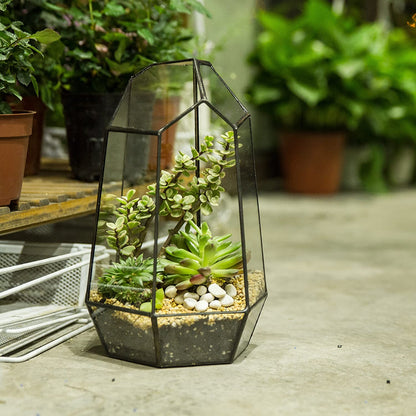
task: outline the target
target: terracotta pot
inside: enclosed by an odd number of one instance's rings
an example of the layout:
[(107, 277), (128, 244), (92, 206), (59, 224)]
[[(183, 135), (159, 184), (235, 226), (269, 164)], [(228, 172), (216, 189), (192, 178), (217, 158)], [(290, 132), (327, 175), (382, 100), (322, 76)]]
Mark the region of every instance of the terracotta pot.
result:
[[(161, 99), (156, 99), (154, 105), (152, 124), (152, 130), (158, 130), (179, 115), (179, 97), (171, 97), (165, 100)], [(175, 139), (177, 127), (177, 122), (162, 133), (160, 169), (168, 169), (172, 167), (174, 162), (174, 153)], [(154, 172), (157, 168), (157, 138), (152, 138), (149, 151), (149, 156), (148, 169)]]
[(329, 194), (337, 192), (339, 188), (343, 161), (343, 153), (346, 133), (340, 132), (286, 132), (281, 135), (281, 147), (282, 165), (285, 189), (290, 192), (313, 194)]
[(36, 112), (32, 111), (20, 111), (12, 114), (0, 114), (0, 206), (7, 206), (13, 201), (19, 199), (22, 185), (28, 146), (29, 138), (32, 132), (33, 118)]

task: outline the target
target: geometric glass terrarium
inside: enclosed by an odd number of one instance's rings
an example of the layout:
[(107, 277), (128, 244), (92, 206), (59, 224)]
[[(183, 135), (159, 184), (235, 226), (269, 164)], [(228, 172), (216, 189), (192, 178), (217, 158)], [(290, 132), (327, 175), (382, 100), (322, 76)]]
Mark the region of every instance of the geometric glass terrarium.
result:
[(97, 205), (97, 223), (91, 265), (94, 259), (95, 247), (106, 245), (109, 253), (108, 261), (96, 263), (90, 270), (86, 302), (102, 343), (110, 356), (125, 360), (160, 367), (230, 363), (247, 347), (267, 296), (252, 143), (250, 114), (234, 95), (209, 62), (192, 59), (151, 65), (132, 77), (106, 131), (103, 165)]

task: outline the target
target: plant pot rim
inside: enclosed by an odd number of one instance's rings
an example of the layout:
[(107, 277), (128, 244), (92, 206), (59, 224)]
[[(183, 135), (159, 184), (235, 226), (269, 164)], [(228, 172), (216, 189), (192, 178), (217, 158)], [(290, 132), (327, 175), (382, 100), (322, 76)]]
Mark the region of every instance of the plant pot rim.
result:
[(0, 114), (0, 117), (4, 117), (2, 118), (9, 116), (17, 117), (22, 116), (22, 117), (33, 114), (36, 114), (36, 112), (31, 110), (13, 110), (12, 113), (2, 114)]

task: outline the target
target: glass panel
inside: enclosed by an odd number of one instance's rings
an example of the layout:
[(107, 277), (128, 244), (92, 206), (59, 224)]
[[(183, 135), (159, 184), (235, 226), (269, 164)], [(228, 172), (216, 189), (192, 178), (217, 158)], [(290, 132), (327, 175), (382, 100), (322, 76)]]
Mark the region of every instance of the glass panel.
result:
[(234, 314), (214, 314), (208, 315), (190, 314), (186, 316), (162, 317), (157, 318), (159, 332), (161, 357), (160, 358), (160, 366), (165, 367), (191, 365), (212, 364), (227, 363), (231, 362), (239, 329), (240, 330), (243, 314), (236, 313)]
[(200, 67), (200, 71), (207, 98), (212, 105), (231, 123), (236, 123), (247, 114), (246, 110), (236, 98), (224, 82), (211, 66), (202, 64)]
[(242, 333), (236, 354), (234, 358), (238, 357), (241, 353), (245, 350), (249, 343), (252, 335), (265, 302), (265, 298), (264, 298), (256, 304), (248, 313), (247, 319), (244, 325), (243, 333)]
[(102, 341), (109, 355), (125, 360), (154, 365), (155, 361), (155, 346), (151, 321), (150, 317), (111, 309), (104, 307), (96, 307), (94, 306), (90, 308), (92, 318)]
[(239, 169), (241, 188), (240, 193), (241, 197), (244, 239), (248, 255), (247, 268), (247, 275), (249, 294), (249, 301), (252, 306), (266, 291), (263, 255), (258, 204), (255, 173), (254, 166), (254, 160), (252, 150), (250, 119), (247, 119), (238, 130), (238, 139), (240, 144), (239, 151)]

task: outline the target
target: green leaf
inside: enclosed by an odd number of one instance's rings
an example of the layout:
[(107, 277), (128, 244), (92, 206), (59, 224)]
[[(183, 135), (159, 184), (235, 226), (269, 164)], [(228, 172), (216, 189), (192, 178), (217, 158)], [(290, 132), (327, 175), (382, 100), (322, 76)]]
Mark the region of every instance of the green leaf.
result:
[(107, 221), (106, 225), (109, 229), (114, 230), (117, 228), (116, 224), (108, 222)]
[(185, 4), (183, 0), (171, 0), (169, 5), (171, 9), (177, 11), (175, 12), (190, 14), (190, 11), (188, 7), (186, 7), (186, 2)]
[(117, 76), (119, 75), (133, 73), (135, 70), (135, 65), (128, 62), (118, 63), (107, 58), (105, 60), (109, 67), (112, 73)]
[(40, 42), (40, 43), (47, 44), (54, 42), (60, 39), (60, 35), (56, 32), (53, 30), (48, 28), (37, 32), (30, 36), (32, 38)]
[(126, 246), (128, 242), (128, 237), (129, 236), (125, 235), (121, 237), (118, 237), (119, 242), (119, 246), (122, 247)]
[(125, 9), (120, 5), (114, 2), (111, 2), (107, 3), (102, 12), (106, 15), (109, 16), (115, 17), (122, 16), (124, 13), (125, 15)]
[(155, 308), (157, 309), (161, 309), (163, 306), (164, 295), (164, 291), (163, 288), (161, 288), (157, 290), (155, 296)]
[(313, 85), (303, 83), (293, 78), (288, 81), (288, 86), (293, 92), (297, 96), (311, 106), (315, 106), (325, 95), (325, 91), (319, 86), (311, 86)]
[(145, 302), (140, 305), (140, 311), (151, 313), (152, 307), (152, 306), (151, 302)]
[(130, 256), (134, 252), (135, 248), (134, 246), (130, 245), (125, 247), (120, 250), (120, 253), (125, 256)]
[(72, 53), (75, 57), (80, 59), (83, 60), (88, 60), (93, 58), (94, 56), (92, 52), (90, 51), (84, 51), (78, 48), (75, 48), (72, 52)]
[(127, 38), (123, 37), (120, 41), (117, 49), (115, 52), (114, 56), (116, 60), (116, 61), (120, 63), (122, 61), (123, 55), (126, 49), (127, 43)]
[(336, 64), (335, 65), (335, 70), (342, 78), (347, 79), (351, 79), (353, 78), (363, 70), (365, 66), (363, 59), (347, 59), (345, 60), (340, 62)]
[(134, 195), (135, 195), (136, 191), (135, 189), (131, 189), (127, 192), (126, 197), (127, 201), (130, 201)]
[(39, 96), (39, 87), (36, 79), (34, 75), (32, 74), (31, 73), (30, 80), (30, 81), (32, 85), (35, 92), (36, 96)]
[(115, 228), (118, 228), (124, 224), (125, 220), (125, 218), (124, 217), (121, 217), (117, 218), (117, 219), (115, 223)]
[(17, 80), (22, 84), (25, 86), (27, 86), (30, 84), (31, 80), (31, 76), (30, 72), (24, 71), (19, 71), (17, 74)]
[(202, 204), (201, 205), (201, 213), (206, 216), (211, 214), (213, 210), (209, 203), (204, 203)]
[(151, 45), (152, 45), (155, 43), (155, 39), (152, 33), (147, 29), (144, 28), (142, 29), (137, 30), (137, 33), (143, 38)]

